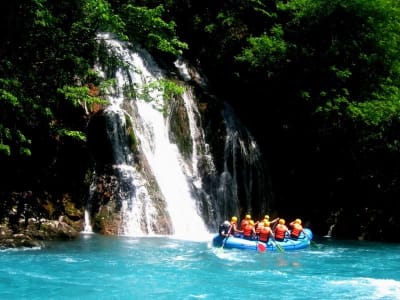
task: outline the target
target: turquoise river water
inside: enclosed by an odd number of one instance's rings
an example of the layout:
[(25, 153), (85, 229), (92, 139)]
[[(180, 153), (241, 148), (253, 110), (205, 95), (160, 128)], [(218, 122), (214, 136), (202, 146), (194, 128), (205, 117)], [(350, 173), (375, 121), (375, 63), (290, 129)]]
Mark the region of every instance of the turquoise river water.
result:
[(0, 299), (253, 299), (400, 299), (400, 245), (363, 242), (352, 242), (320, 240), (309, 249), (294, 252), (277, 253), (255, 253), (238, 250), (225, 250), (212, 247), (210, 241), (198, 242), (159, 237), (109, 237), (91, 234), (74, 241), (53, 242), (40, 249), (0, 250)]

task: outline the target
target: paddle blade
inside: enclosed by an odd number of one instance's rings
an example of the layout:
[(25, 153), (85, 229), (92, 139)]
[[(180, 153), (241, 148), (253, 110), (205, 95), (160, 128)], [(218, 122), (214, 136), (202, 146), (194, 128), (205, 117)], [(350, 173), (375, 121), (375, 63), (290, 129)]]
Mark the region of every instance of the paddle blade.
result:
[(277, 249), (281, 252), (284, 252), (284, 250), (282, 246), (277, 243), (276, 244)]
[(260, 243), (258, 243), (257, 247), (259, 252), (266, 252), (266, 246), (264, 244)]

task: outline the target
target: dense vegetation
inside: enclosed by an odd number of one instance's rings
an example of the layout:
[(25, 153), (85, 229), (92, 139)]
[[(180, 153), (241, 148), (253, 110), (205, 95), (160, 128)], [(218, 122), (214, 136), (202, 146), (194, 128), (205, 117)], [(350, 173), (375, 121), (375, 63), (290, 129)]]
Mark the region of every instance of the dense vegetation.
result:
[[(89, 115), (96, 103), (102, 103), (101, 93), (95, 89), (102, 84), (92, 69), (101, 49), (96, 41), (96, 32), (111, 31), (122, 38), (140, 43), (157, 56), (167, 60), (181, 54), (199, 63), (209, 78), (213, 92), (231, 103), (260, 143), (269, 163), (276, 209), (289, 215), (301, 214), (324, 224), (327, 214), (332, 213), (330, 223), (338, 223), (337, 232), (342, 236), (353, 237), (368, 232), (366, 238), (374, 239), (399, 240), (400, 215), (399, 211), (400, 181), (400, 92), (400, 3), (395, 0), (302, 0), (277, 1), (246, 0), (210, 1), (173, 0), (163, 1), (105, 0), (18, 0), (1, 3), (0, 92), (0, 181), (0, 218), (5, 217), (11, 207), (23, 197), (25, 191), (34, 191), (31, 206), (41, 207), (50, 200), (54, 216), (63, 210), (62, 196), (69, 192), (78, 206), (84, 202), (90, 158), (87, 148), (85, 132)], [(359, 227), (358, 221), (370, 227), (349, 231), (343, 229), (345, 225)]]

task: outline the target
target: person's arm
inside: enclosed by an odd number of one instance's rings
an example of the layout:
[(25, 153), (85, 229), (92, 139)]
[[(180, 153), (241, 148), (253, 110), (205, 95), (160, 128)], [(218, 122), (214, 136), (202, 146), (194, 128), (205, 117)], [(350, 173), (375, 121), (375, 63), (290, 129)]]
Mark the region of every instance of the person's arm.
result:
[(278, 217), (276, 218), (270, 222), (270, 225), (272, 230), (276, 230), (275, 229), (278, 224), (278, 222), (280, 218)]
[(280, 218), (278, 217), (273, 220), (269, 222), (271, 223), (269, 224), (273, 224), (278, 222)]
[(273, 237), (271, 238), (275, 238), (275, 235), (272, 229), (270, 227), (270, 231), (269, 234)]
[(255, 238), (257, 235), (257, 233), (254, 226), (252, 229), (252, 234)]
[(227, 234), (227, 236), (233, 235), (233, 232), (231, 231), (235, 231), (233, 229), (232, 223), (229, 227)]
[(234, 228), (234, 233), (243, 233), (243, 230), (239, 230), (237, 225), (235, 225)]

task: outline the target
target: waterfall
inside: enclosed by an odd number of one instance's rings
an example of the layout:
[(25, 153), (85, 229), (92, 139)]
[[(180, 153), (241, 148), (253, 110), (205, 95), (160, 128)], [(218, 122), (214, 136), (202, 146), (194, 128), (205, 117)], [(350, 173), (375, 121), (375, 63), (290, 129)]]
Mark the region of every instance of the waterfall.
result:
[(84, 215), (84, 228), (83, 233), (88, 234), (94, 233), (93, 232), (92, 227), (91, 225), (89, 211), (86, 209), (85, 208)]
[(218, 191), (218, 198), (221, 199), (220, 204), (220, 208), (224, 215), (230, 214), (242, 216), (248, 213), (252, 214), (254, 212), (262, 215), (269, 212), (269, 200), (271, 196), (267, 194), (270, 189), (268, 179), (265, 175), (265, 168), (263, 159), (257, 143), (251, 134), (235, 117), (231, 107), (226, 104), (222, 112), (226, 133), (223, 154), (223, 167), (219, 182)]
[[(272, 198), (270, 178), (267, 174), (267, 166), (256, 141), (250, 132), (240, 122), (235, 115), (231, 107), (227, 103), (211, 97), (209, 101), (213, 103), (218, 102), (218, 117), (212, 115), (212, 123), (205, 126), (211, 128), (207, 134), (203, 130), (204, 124), (200, 124), (201, 118), (196, 105), (193, 105), (191, 89), (189, 87), (186, 100), (187, 111), (193, 111), (189, 116), (192, 131), (197, 133), (197, 139), (193, 146), (193, 151), (200, 159), (193, 157), (193, 165), (201, 165), (207, 169), (197, 174), (198, 191), (203, 199), (203, 205), (209, 209), (203, 211), (203, 216), (209, 224), (216, 226), (222, 221), (234, 215), (241, 216), (247, 213), (257, 212), (260, 216), (270, 213), (270, 203)], [(184, 80), (195, 84), (206, 91), (208, 86), (207, 81), (193, 68), (188, 69), (186, 62), (179, 61), (175, 64)], [(212, 156), (208, 140), (214, 140), (213, 147), (214, 151)], [(220, 166), (215, 166), (217, 161)], [(198, 151), (199, 147), (203, 151)], [(204, 182), (208, 184), (199, 184)]]
[(104, 79), (115, 79), (115, 84), (108, 89), (107, 96), (110, 103), (104, 110), (97, 113), (90, 122), (88, 138), (96, 161), (96, 170), (92, 180), (95, 192), (90, 195), (89, 206), (98, 226), (108, 234), (135, 236), (165, 234), (181, 238), (200, 239), (209, 239), (210, 232), (215, 232), (219, 223), (233, 215), (241, 216), (248, 212), (257, 211), (261, 216), (268, 212), (270, 199), (268, 179), (265, 175), (264, 162), (257, 144), (247, 129), (240, 124), (230, 107), (207, 92), (207, 82), (197, 71), (181, 60), (174, 62), (177, 72), (172, 79), (184, 90), (182, 95), (169, 99), (164, 98), (164, 87), (158, 83), (169, 78), (146, 51), (114, 38), (108, 34), (99, 34), (99, 39), (108, 52), (120, 61), (113, 69), (99, 62), (97, 69)]
[[(148, 54), (143, 50), (133, 51), (128, 43), (120, 42), (107, 34), (103, 34), (99, 36), (114, 51), (127, 67), (118, 69), (115, 74), (116, 83), (109, 96), (110, 105), (105, 109), (104, 113), (111, 122), (113, 127), (109, 130), (109, 139), (113, 149), (113, 170), (118, 182), (118, 193), (124, 192), (121, 198), (121, 218), (118, 234), (135, 236), (153, 234), (164, 231), (160, 228), (160, 217), (166, 225), (170, 218), (173, 235), (180, 238), (197, 238), (208, 234), (206, 227), (198, 209), (191, 185), (191, 176), (185, 168), (185, 163), (176, 145), (170, 142), (167, 123), (164, 114), (165, 106), (162, 89), (148, 89), (152, 85), (164, 78), (162, 72)], [(126, 136), (120, 133), (127, 128), (127, 120), (132, 124), (137, 142), (138, 151), (145, 162), (144, 168), (148, 168), (144, 175), (135, 166), (135, 160), (126, 142)], [(128, 86), (135, 88), (135, 95), (128, 98), (124, 92)], [(165, 201), (166, 211), (164, 216), (159, 211), (159, 203)], [(160, 190), (156, 202), (152, 197), (153, 190)], [(149, 184), (149, 177), (154, 179)]]
[(323, 236), (326, 238), (331, 238), (332, 236), (333, 230), (336, 224), (332, 224), (329, 228), (329, 229), (326, 235)]

